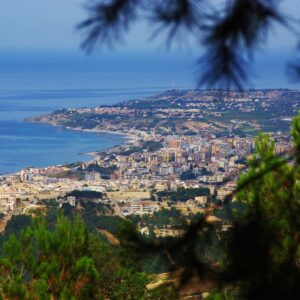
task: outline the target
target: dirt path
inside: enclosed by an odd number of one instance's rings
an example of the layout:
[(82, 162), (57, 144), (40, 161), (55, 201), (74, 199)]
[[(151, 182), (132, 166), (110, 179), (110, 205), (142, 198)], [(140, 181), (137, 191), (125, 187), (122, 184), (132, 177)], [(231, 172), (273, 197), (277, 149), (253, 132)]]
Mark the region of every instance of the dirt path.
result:
[(106, 237), (111, 244), (115, 246), (120, 246), (120, 241), (113, 235), (106, 230), (100, 229), (98, 229), (99, 232)]
[(0, 233), (4, 232), (4, 231), (6, 227), (6, 225), (10, 219), (11, 219), (12, 215), (7, 215), (2, 219), (0, 221)]

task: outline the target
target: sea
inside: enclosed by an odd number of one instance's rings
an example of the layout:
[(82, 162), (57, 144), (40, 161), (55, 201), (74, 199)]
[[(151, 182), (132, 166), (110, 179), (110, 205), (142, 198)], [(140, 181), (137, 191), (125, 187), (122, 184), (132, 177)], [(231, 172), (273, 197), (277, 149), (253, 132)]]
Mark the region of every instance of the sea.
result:
[[(125, 137), (121, 135), (91, 133), (68, 130), (43, 124), (24, 123), (25, 118), (51, 112), (58, 109), (80, 107), (92, 107), (100, 105), (111, 105), (124, 100), (139, 99), (162, 92), (168, 89), (181, 89), (197, 87), (198, 76), (202, 70), (197, 59), (200, 53), (188, 49), (184, 50), (174, 51), (163, 49), (135, 49), (121, 50), (115, 49), (97, 50), (88, 55), (79, 49), (67, 50), (35, 49), (0, 49), (0, 174), (15, 173), (28, 166), (40, 167), (88, 160), (92, 158), (85, 153), (103, 150), (124, 143)], [(295, 86), (289, 83), (285, 75), (286, 63), (290, 55), (280, 52), (271, 54), (261, 55), (257, 58), (255, 77), (256, 81), (249, 87), (260, 88), (286, 87), (299, 88), (299, 84)]]
[(51, 112), (58, 109), (80, 107), (92, 107), (100, 105), (110, 105), (125, 100), (143, 98), (171, 88), (187, 88), (193, 85), (189, 72), (192, 61), (187, 53), (181, 56), (158, 53), (155, 57), (151, 54), (127, 53), (100, 53), (89, 56), (79, 51), (11, 50), (0, 50), (0, 174), (8, 174), (17, 172), (26, 167), (42, 167), (80, 161), (86, 161), (92, 158), (85, 153), (103, 150), (124, 143), (125, 139), (123, 135), (104, 133), (91, 133), (68, 130), (43, 124), (24, 122), (25, 118)]

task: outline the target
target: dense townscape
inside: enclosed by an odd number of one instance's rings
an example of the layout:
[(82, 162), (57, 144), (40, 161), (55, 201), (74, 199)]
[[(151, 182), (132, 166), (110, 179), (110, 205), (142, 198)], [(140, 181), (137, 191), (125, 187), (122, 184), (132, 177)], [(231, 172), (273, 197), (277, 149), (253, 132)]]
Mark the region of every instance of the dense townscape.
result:
[[(107, 131), (118, 132), (128, 135), (127, 142), (123, 145), (100, 152), (93, 153), (94, 159), (87, 162), (41, 168), (26, 168), (19, 173), (1, 177), (0, 195), (1, 199), (1, 212), (10, 214), (22, 211), (20, 204), (25, 209), (33, 207), (47, 199), (59, 199), (66, 202), (64, 196), (74, 190), (103, 192), (107, 201), (113, 201), (116, 213), (123, 217), (133, 214), (152, 213), (163, 208), (175, 207), (184, 212), (200, 212), (222, 202), (236, 187), (236, 179), (239, 173), (247, 167), (247, 159), (255, 149), (253, 133), (268, 129), (276, 143), (276, 153), (284, 153), (290, 150), (289, 135), (286, 130), (290, 125), (290, 121), (300, 105), (298, 91), (280, 90), (250, 90), (244, 93), (236, 92), (189, 90), (182, 91), (172, 90), (146, 99), (128, 101), (112, 106), (89, 108), (67, 109), (43, 116), (32, 118), (28, 121), (37, 121), (79, 130)], [(171, 202), (169, 196), (158, 197), (159, 193), (166, 191), (175, 191), (182, 189), (199, 189), (199, 193), (188, 199), (179, 199)], [(76, 206), (76, 201), (72, 198), (69, 203)]]

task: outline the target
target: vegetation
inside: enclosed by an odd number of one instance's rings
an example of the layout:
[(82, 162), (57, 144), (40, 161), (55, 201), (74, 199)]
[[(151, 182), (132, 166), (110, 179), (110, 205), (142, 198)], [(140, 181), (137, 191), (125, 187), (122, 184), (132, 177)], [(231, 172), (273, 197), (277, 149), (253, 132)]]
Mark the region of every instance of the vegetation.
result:
[[(98, 229), (102, 229), (106, 230), (112, 234), (116, 234), (119, 233), (120, 229), (129, 222), (117, 216), (111, 216), (112, 212), (112, 207), (108, 204), (91, 202), (92, 201), (81, 200), (80, 203), (82, 210), (79, 211), (74, 207), (68, 204), (63, 204), (62, 208), (62, 212), (65, 217), (69, 219), (74, 219), (79, 214), (81, 218), (88, 230), (95, 233)], [(46, 217), (48, 221), (48, 225), (53, 224), (60, 212), (59, 207), (53, 207), (49, 206)]]
[(142, 148), (134, 146), (132, 147), (130, 147), (130, 148), (119, 152), (118, 154), (124, 156), (128, 156), (134, 153), (142, 152)]
[(157, 151), (163, 147), (163, 144), (161, 142), (151, 141), (147, 141), (143, 143), (143, 149), (147, 149), (148, 152), (153, 152)]
[(100, 166), (98, 164), (94, 163), (91, 164), (89, 164), (87, 168), (83, 170), (82, 168), (79, 168), (78, 171), (85, 171), (92, 172), (96, 172), (100, 173), (102, 179), (109, 179), (110, 177), (117, 168), (115, 165), (106, 167)]
[(160, 200), (164, 198), (165, 198), (175, 202), (180, 201), (184, 202), (190, 199), (193, 199), (198, 196), (205, 196), (209, 197), (210, 195), (210, 190), (207, 188), (186, 188), (188, 189), (182, 188), (178, 188), (178, 190), (176, 191), (161, 191), (156, 193), (159, 201)]
[(65, 195), (68, 197), (69, 196), (73, 196), (77, 198), (75, 199), (83, 199), (87, 200), (96, 199), (101, 199), (103, 195), (103, 193), (94, 191), (83, 191), (75, 190)]
[(298, 264), (300, 252), (300, 242), (299, 238), (300, 226), (298, 215), (300, 211), (299, 198), (299, 191), (300, 135), (300, 113), (293, 122), (292, 134), (295, 154), (292, 165), (286, 162), (293, 158), (280, 157), (275, 154), (275, 145), (268, 135), (260, 134), (256, 142), (257, 154), (249, 161), (250, 167), (246, 175), (241, 176), (239, 181), (240, 191), (237, 196), (239, 201), (247, 206), (235, 219), (235, 228), (231, 233), (226, 249), (227, 255), (225, 262), (225, 268), (235, 280), (239, 281), (243, 294), (253, 298), (260, 297), (265, 299), (283, 297), (294, 299), (292, 293), (299, 292), (300, 269)]
[(183, 215), (180, 211), (175, 208), (170, 208), (172, 209), (162, 209), (156, 212), (155, 212), (151, 215), (146, 214), (141, 216), (133, 216), (133, 218), (132, 218), (135, 222), (140, 224), (140, 226), (145, 227), (147, 226), (151, 228), (157, 227), (158, 228), (163, 228), (167, 226), (172, 226), (172, 228), (183, 228), (187, 226), (187, 222), (188, 218)]
[(13, 234), (18, 237), (22, 229), (27, 228), (31, 223), (32, 219), (30, 216), (22, 215), (18, 215), (16, 216), (12, 216), (12, 217), (5, 227), (5, 231), (1, 234), (0, 235), (0, 254), (2, 251), (2, 246), (4, 242), (4, 241), (8, 240), (10, 235)]
[[(114, 249), (101, 241), (96, 235), (88, 233), (82, 222), (77, 216), (72, 222), (60, 215), (52, 231), (48, 228), (44, 218), (38, 218), (26, 229), (22, 229), (18, 238), (12, 233), (8, 240), (4, 242), (2, 254), (0, 258), (0, 279), (2, 290), (2, 296), (6, 299), (132, 299), (167, 299), (170, 294), (169, 287), (159, 293), (155, 291), (151, 292), (146, 289), (148, 279), (146, 275), (135, 270), (129, 265), (133, 265), (120, 249)], [(166, 296), (161, 297), (165, 292)]]
[(184, 172), (180, 175), (180, 180), (192, 180), (196, 179), (197, 176), (195, 174), (192, 170), (188, 170)]
[(100, 216), (102, 217), (98, 217), (95, 224), (97, 228), (106, 230), (113, 234), (117, 234), (121, 231), (119, 230), (128, 223), (127, 221), (117, 216)]

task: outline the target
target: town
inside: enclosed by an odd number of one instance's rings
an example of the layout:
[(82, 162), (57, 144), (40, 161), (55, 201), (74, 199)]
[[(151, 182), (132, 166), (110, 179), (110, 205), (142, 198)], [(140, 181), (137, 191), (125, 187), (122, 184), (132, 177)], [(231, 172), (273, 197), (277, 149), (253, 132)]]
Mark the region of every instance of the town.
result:
[[(93, 159), (87, 162), (75, 162), (70, 164), (40, 168), (27, 167), (16, 174), (4, 175), (0, 177), (0, 211), (2, 215), (2, 231), (7, 221), (14, 215), (30, 213), (34, 209), (44, 208), (49, 201), (55, 202), (61, 207), (66, 204), (80, 211), (81, 205), (75, 190), (82, 194), (91, 192), (98, 193), (91, 201), (108, 205), (111, 209), (106, 213), (123, 218), (155, 214), (160, 211), (175, 210), (190, 219), (192, 215), (205, 214), (209, 216), (210, 220), (223, 222), (216, 215), (216, 210), (222, 210), (223, 202), (235, 200), (231, 196), (237, 186), (237, 179), (240, 173), (247, 168), (247, 160), (255, 150), (255, 136), (259, 130), (267, 129), (276, 145), (276, 154), (288, 153), (291, 148), (290, 139), (287, 129), (300, 104), (298, 92), (286, 90), (269, 90), (265, 91), (250, 91), (243, 95), (238, 92), (217, 93), (216, 91), (171, 91), (146, 100), (124, 102), (116, 106), (108, 107), (69, 109), (30, 119), (77, 130), (113, 131), (127, 135), (126, 143), (101, 152), (93, 152)], [(177, 226), (155, 225), (153, 232), (157, 237), (178, 236), (183, 233), (183, 229)], [(140, 221), (138, 225), (141, 233), (149, 236), (149, 226)], [(225, 221), (222, 228), (226, 228)], [(281, 96), (285, 101), (280, 101)]]

